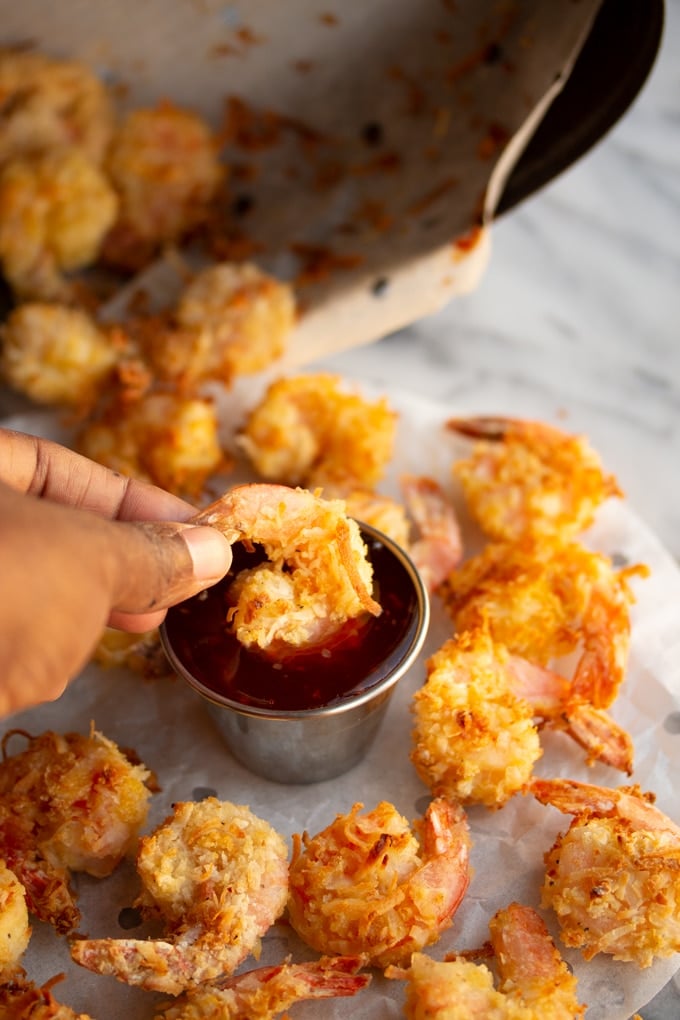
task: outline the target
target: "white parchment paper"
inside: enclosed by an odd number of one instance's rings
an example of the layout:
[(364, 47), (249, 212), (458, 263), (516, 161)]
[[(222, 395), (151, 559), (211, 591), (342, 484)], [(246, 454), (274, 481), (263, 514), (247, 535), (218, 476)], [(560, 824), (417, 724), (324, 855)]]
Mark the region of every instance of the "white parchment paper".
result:
[[(59, 701), (5, 720), (3, 731), (17, 725), (37, 734), (46, 729), (87, 731), (91, 722), (122, 746), (134, 747), (148, 766), (156, 770), (163, 790), (153, 797), (147, 830), (164, 818), (173, 801), (204, 797), (207, 792), (249, 806), (287, 837), (304, 830), (315, 833), (359, 800), (369, 809), (385, 798), (410, 819), (421, 814), (430, 798), (408, 759), (411, 736), (410, 699), (425, 677), (424, 660), (451, 634), (450, 624), (435, 600), (430, 632), (421, 658), (398, 687), (374, 745), (364, 761), (341, 778), (307, 786), (282, 786), (251, 775), (229, 755), (200, 702), (176, 679), (146, 681), (124, 670), (86, 669)], [(654, 536), (621, 500), (604, 505), (586, 539), (594, 547), (616, 557), (616, 563), (648, 563), (652, 577), (634, 582), (637, 600), (632, 609), (632, 643), (628, 676), (611, 714), (633, 735), (637, 760), (632, 781), (657, 794), (658, 807), (680, 822), (675, 792), (680, 784), (680, 631), (676, 625), (680, 595), (680, 571)], [(436, 959), (453, 950), (477, 947), (488, 937), (488, 921), (495, 911), (515, 899), (538, 908), (543, 855), (571, 818), (519, 795), (498, 812), (470, 809), (474, 878), (451, 927), (429, 951)], [(70, 964), (66, 943), (45, 926), (37, 923), (24, 961), (31, 978), (41, 982), (63, 970), (67, 978), (55, 991), (60, 999), (100, 1020), (146, 1020), (162, 996), (131, 989), (110, 978), (90, 974)], [(586, 963), (576, 951), (563, 951), (579, 978), (579, 1000), (588, 1004), (587, 1020), (625, 1020), (654, 996), (678, 968), (678, 957), (658, 962), (646, 970), (602, 957)], [(465, 452), (465, 443), (444, 432), (443, 423), (455, 409), (428, 406), (405, 393), (388, 395), (401, 416), (395, 459), (382, 490), (397, 493), (395, 481), (401, 471), (427, 472), (440, 479), (459, 500), (449, 473), (452, 460)], [(83, 930), (94, 936), (138, 936), (144, 929), (125, 931), (117, 923), (121, 909), (131, 904), (139, 888), (133, 866), (125, 864), (107, 880), (76, 876)], [(323, 1017), (381, 1019), (402, 1016), (403, 985), (376, 975), (368, 989), (352, 1000), (323, 1001)], [(545, 752), (535, 772), (616, 786), (625, 779), (604, 765), (586, 768), (581, 750), (564, 736), (555, 734), (544, 737)], [(282, 922), (264, 938), (261, 963), (278, 962), (290, 953), (298, 960), (314, 957)], [(52, 416), (26, 416), (4, 423), (45, 434), (55, 431)], [(320, 1016), (320, 1004), (298, 1004), (293, 1016)], [(237, 391), (228, 400), (231, 416), (241, 413)], [(542, 912), (555, 938), (559, 934), (550, 912)], [(249, 382), (250, 400), (257, 399)], [(469, 527), (465, 537), (476, 540)]]

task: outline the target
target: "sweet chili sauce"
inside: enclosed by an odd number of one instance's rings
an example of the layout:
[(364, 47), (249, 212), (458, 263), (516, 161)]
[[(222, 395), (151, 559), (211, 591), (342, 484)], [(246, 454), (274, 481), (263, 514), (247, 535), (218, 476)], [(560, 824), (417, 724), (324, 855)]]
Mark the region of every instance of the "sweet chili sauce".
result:
[(406, 567), (396, 555), (380, 541), (363, 534), (374, 573), (373, 595), (383, 608), (379, 617), (366, 614), (345, 624), (328, 643), (289, 654), (277, 661), (259, 650), (246, 648), (239, 643), (227, 623), (229, 587), (237, 573), (262, 561), (264, 557), (260, 549), (250, 552), (241, 544), (234, 545), (232, 568), (222, 581), (168, 611), (165, 624), (166, 637), (176, 657), (196, 680), (209, 691), (245, 705), (280, 711), (308, 710), (336, 704), (376, 684), (393, 670), (410, 644), (418, 625), (418, 598), (415, 585)]

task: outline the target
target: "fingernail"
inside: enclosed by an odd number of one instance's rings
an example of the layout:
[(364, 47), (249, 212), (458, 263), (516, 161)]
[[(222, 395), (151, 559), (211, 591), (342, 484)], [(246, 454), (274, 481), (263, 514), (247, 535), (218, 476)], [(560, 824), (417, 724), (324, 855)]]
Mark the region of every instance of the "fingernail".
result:
[(193, 563), (194, 578), (198, 581), (204, 582), (217, 581), (226, 574), (231, 564), (232, 558), (231, 548), (225, 537), (218, 531), (211, 527), (198, 526), (185, 528), (181, 533), (188, 547)]

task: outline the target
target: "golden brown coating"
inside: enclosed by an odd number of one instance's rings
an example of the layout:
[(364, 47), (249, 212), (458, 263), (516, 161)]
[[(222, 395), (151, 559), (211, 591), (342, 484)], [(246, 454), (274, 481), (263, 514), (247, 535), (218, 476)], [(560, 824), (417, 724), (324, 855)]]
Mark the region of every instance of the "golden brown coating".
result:
[(0, 858), (0, 975), (17, 965), (29, 942), (31, 933), (24, 887), (10, 868)]

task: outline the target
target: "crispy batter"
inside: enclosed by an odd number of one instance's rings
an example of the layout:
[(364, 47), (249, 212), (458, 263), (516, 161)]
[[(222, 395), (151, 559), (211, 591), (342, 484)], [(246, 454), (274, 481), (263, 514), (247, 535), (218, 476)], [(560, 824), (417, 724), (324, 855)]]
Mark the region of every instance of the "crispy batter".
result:
[(31, 935), (24, 887), (11, 869), (0, 858), (0, 974), (16, 965), (27, 947)]
[(51, 988), (64, 975), (60, 975), (39, 987), (27, 979), (25, 971), (21, 968), (17, 968), (4, 977), (0, 987), (0, 1017), (4, 1020), (93, 1020), (88, 1014), (77, 1013), (68, 1006), (60, 1003), (52, 996)]

